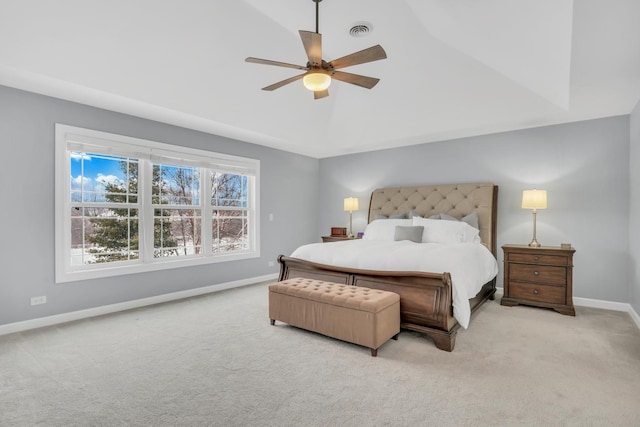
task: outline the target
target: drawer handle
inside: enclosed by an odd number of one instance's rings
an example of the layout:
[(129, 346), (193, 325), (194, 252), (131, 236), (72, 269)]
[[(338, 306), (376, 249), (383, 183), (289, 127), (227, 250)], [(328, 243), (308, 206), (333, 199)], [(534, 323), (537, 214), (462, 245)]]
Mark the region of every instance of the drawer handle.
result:
[(538, 255), (537, 257), (536, 255), (534, 258), (534, 261), (538, 261), (539, 259)]
[(537, 275), (538, 277), (539, 273), (538, 271), (534, 271), (533, 273), (536, 277)]
[(538, 289), (534, 289), (533, 292), (534, 295), (538, 295), (539, 294), (539, 290)]

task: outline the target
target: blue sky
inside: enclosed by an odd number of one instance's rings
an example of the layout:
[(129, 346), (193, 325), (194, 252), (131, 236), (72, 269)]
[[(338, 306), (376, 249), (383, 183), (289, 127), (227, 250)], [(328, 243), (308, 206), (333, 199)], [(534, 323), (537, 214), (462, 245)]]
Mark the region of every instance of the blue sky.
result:
[(84, 164), (84, 191), (102, 191), (105, 183), (120, 181), (125, 182), (125, 176), (120, 167), (120, 162), (118, 158), (105, 156), (85, 155), (82, 162), (80, 156), (74, 156), (74, 152), (71, 157), (71, 190), (79, 190), (82, 179), (82, 167)]
[[(84, 166), (85, 176), (94, 179), (100, 175), (110, 175), (117, 176), (124, 180), (124, 175), (119, 167), (119, 163), (113, 159), (107, 159), (94, 156), (85, 156)], [(81, 162), (77, 159), (74, 158), (71, 163), (71, 175), (74, 177), (80, 176), (80, 172)]]

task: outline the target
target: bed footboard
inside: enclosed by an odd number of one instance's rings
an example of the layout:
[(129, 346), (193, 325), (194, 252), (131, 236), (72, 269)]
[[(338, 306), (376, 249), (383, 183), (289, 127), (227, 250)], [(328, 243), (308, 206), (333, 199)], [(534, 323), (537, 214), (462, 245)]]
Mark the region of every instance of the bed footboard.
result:
[(281, 267), (279, 281), (297, 277), (301, 277), (383, 290), (397, 293), (400, 297), (401, 323), (402, 328), (424, 333), (431, 337), (438, 348), (447, 351), (452, 351), (455, 345), (455, 339), (459, 325), (453, 316), (451, 279), (449, 273), (439, 274), (415, 272), (396, 272), (348, 269), (320, 264), (281, 255), (277, 258)]

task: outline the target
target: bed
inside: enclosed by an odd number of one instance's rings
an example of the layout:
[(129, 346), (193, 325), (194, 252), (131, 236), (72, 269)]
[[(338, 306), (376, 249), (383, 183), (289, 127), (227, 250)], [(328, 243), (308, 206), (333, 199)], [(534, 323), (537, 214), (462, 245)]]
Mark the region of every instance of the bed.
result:
[[(435, 218), (443, 214), (458, 219), (477, 217), (477, 238), (482, 242), (475, 245), (468, 244), (475, 252), (487, 252), (495, 265), (495, 274), (479, 283), (477, 293), (468, 294), (468, 314), (469, 318), (485, 301), (495, 299), (497, 269), (496, 252), (497, 186), (491, 183), (470, 183), (387, 188), (373, 190), (369, 206), (367, 231), (362, 242), (355, 240), (307, 245), (297, 249), (291, 256), (279, 255), (280, 271), (279, 280), (302, 277), (390, 291), (400, 294), (401, 328), (423, 333), (430, 337), (439, 349), (449, 351), (454, 349), (456, 336), (460, 327), (466, 327), (465, 319), (458, 320), (459, 302), (454, 316), (454, 294), (465, 294), (453, 287), (451, 271), (415, 269), (395, 269), (376, 261), (362, 262), (347, 265), (343, 262), (317, 262), (317, 260), (340, 259), (358, 256), (362, 248), (375, 246), (376, 242), (365, 243), (367, 234), (382, 222), (387, 229), (394, 217), (403, 214), (420, 218)], [(406, 260), (410, 244), (414, 247), (428, 247), (429, 243), (420, 245), (407, 241), (392, 243), (397, 246), (390, 252), (399, 254), (398, 259), (405, 260), (403, 266), (412, 266)], [(315, 258), (306, 254), (313, 249), (326, 255)], [(412, 220), (420, 224), (434, 224), (433, 220)], [(425, 258), (436, 258), (435, 253), (427, 254)], [(450, 264), (451, 270), (459, 269), (456, 265)], [(457, 270), (453, 277), (461, 277)], [(333, 247), (337, 253), (330, 256)], [(440, 220), (443, 224), (452, 221)], [(381, 216), (391, 220), (380, 220)]]

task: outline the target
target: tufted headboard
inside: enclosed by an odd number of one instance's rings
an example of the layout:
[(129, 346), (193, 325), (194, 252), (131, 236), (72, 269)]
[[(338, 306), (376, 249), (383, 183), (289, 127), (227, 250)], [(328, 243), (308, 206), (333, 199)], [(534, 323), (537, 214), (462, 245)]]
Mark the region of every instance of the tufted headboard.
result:
[(372, 193), (368, 218), (371, 223), (375, 218), (376, 214), (391, 215), (413, 211), (419, 215), (427, 218), (432, 215), (439, 213), (445, 213), (459, 219), (475, 211), (477, 214), (482, 242), (497, 256), (496, 239), (497, 201), (498, 186), (491, 183), (471, 183), (467, 184), (449, 184), (375, 189)]

